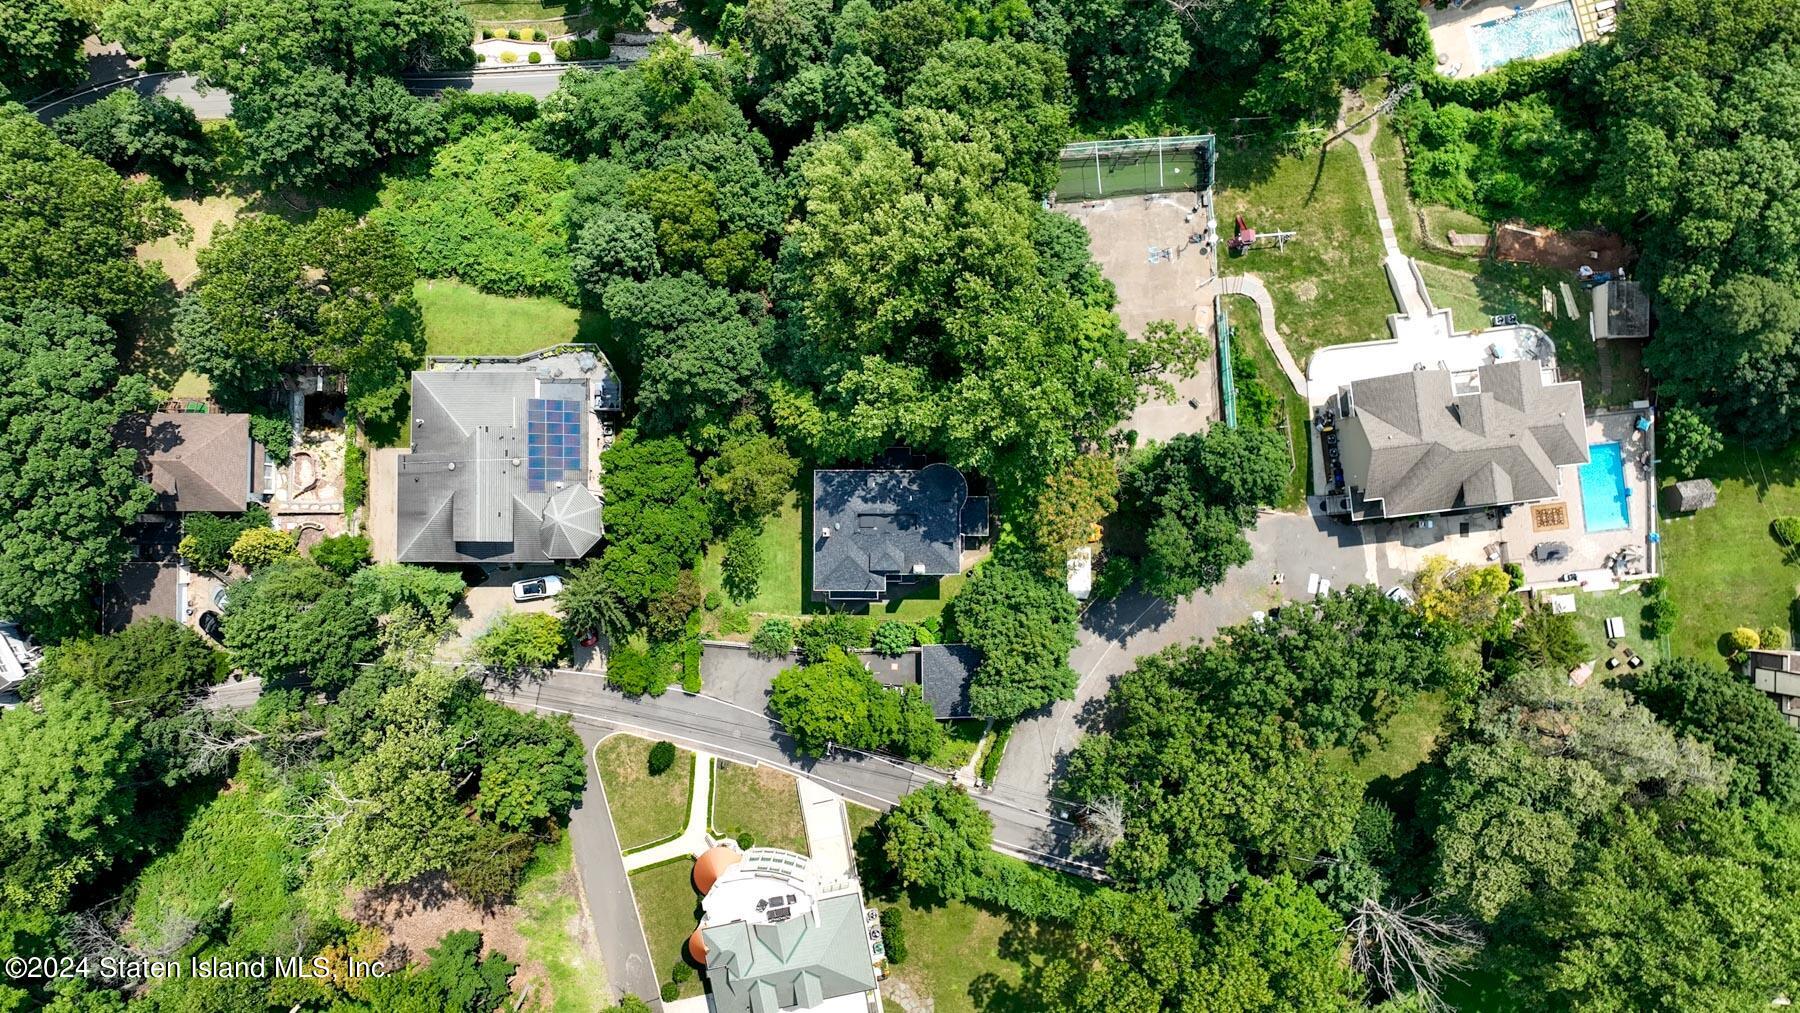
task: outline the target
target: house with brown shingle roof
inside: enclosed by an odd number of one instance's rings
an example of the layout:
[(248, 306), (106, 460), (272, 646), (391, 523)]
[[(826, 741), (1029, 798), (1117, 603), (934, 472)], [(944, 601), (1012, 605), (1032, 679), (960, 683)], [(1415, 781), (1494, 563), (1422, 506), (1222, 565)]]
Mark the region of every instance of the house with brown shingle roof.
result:
[(265, 501), (269, 492), (265, 476), (266, 449), (250, 437), (248, 414), (160, 413), (128, 417), (121, 425), (120, 443), (139, 451), (142, 475), (158, 494), (150, 512), (241, 512), (250, 504)]

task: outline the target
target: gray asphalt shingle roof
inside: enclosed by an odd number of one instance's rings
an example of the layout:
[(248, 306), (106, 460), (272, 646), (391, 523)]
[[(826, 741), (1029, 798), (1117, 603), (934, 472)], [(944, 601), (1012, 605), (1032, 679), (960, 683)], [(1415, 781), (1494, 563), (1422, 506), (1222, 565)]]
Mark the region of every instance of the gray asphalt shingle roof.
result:
[(845, 894), (820, 900), (814, 914), (779, 923), (751, 924), (742, 921), (702, 928), (713, 999), (718, 1013), (770, 1013), (794, 1007), (806, 1008), (838, 996), (862, 993), (876, 987), (865, 935), (862, 903), (856, 894)]
[(813, 591), (879, 595), (885, 593), (888, 577), (951, 575), (960, 572), (963, 534), (985, 534), (988, 508), (984, 497), (969, 498), (966, 478), (950, 464), (936, 463), (917, 470), (852, 469), (814, 471), (813, 508)]
[(1342, 420), (1343, 460), (1347, 484), (1361, 491), (1363, 502), (1380, 501), (1370, 514), (1394, 517), (1544, 499), (1559, 494), (1558, 468), (1588, 461), (1582, 393), (1579, 382), (1543, 383), (1540, 364), (1527, 359), (1481, 366), (1478, 392), (1457, 393), (1448, 370), (1420, 370), (1356, 381), (1349, 385), (1350, 411)]
[(250, 438), (249, 415), (206, 413), (160, 413), (125, 417), (117, 431), (120, 444), (138, 450), (149, 483), (159, 495), (152, 509), (181, 512), (202, 511), (226, 513), (243, 511), (260, 488), (261, 448)]
[(920, 669), (923, 694), (938, 719), (970, 717), (969, 688), (974, 674), (981, 661), (980, 651), (963, 644), (921, 646)]

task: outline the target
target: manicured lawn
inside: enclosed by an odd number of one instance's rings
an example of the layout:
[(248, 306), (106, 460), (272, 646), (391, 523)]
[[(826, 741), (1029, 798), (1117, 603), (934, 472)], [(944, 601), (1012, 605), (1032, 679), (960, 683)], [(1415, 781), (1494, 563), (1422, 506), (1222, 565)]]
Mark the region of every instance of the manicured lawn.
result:
[(1240, 257), (1221, 252), (1222, 274), (1254, 273), (1262, 277), (1274, 297), (1277, 323), (1291, 352), (1304, 369), (1313, 350), (1329, 345), (1387, 338), (1386, 316), (1396, 310), (1381, 264), (1383, 249), (1378, 225), (1357, 155), (1347, 144), (1338, 144), (1318, 155), (1301, 158), (1226, 151), (1218, 159), (1217, 213), (1221, 232), (1228, 237), (1239, 213), (1259, 234), (1290, 229), (1299, 233), (1281, 252), (1272, 247), (1255, 249)]
[(1383, 777), (1397, 780), (1427, 760), (1441, 732), (1446, 703), (1442, 692), (1418, 693), (1391, 718), (1381, 730), (1381, 745), (1357, 760), (1349, 749), (1340, 747), (1326, 751), (1327, 762), (1365, 785)]
[(1049, 954), (1056, 952), (1063, 941), (1059, 930), (959, 902), (933, 907), (918, 907), (904, 897), (900, 902), (876, 907), (899, 907), (907, 951), (905, 963), (890, 967), (890, 976), (934, 1000), (936, 1013), (1037, 1013), (1043, 1006), (1022, 987), (1028, 969), (1042, 966)]
[(751, 767), (721, 760), (715, 766), (710, 823), (715, 834), (732, 837), (745, 830), (754, 836), (755, 845), (781, 848), (803, 854), (809, 853), (796, 782), (792, 776), (768, 766)]
[[(755, 598), (743, 604), (750, 612), (783, 615), (801, 615), (805, 609), (805, 593), (802, 585), (803, 553), (805, 538), (803, 513), (798, 492), (789, 495), (778, 514), (766, 519), (758, 538), (765, 559)], [(721, 566), (724, 554), (723, 541), (708, 548), (696, 574), (703, 588), (723, 592)]]
[[(1596, 661), (1596, 675), (1606, 675), (1605, 660), (1616, 655), (1624, 660), (1622, 648), (1629, 647), (1653, 665), (1665, 655), (1664, 644), (1642, 635), (1642, 609), (1649, 600), (1641, 592), (1640, 585), (1633, 583), (1615, 591), (1592, 593), (1575, 592), (1577, 605), (1575, 616), (1577, 627), (1589, 649), (1591, 659)], [(1620, 648), (1608, 648), (1604, 622), (1612, 616), (1624, 619), (1625, 636), (1619, 639)], [(1614, 674), (1622, 673), (1627, 670), (1620, 667)]]
[[(693, 861), (688, 858), (630, 873), (630, 880), (656, 972), (660, 981), (668, 982), (673, 966), (688, 960), (686, 944), (700, 919), (700, 896), (692, 884)], [(696, 965), (694, 976), (680, 985), (680, 997), (698, 996), (704, 993), (703, 971)]]
[(515, 901), (521, 912), (517, 927), (526, 944), (524, 957), (543, 966), (551, 994), (550, 1013), (583, 1013), (608, 1005), (605, 969), (591, 943), (585, 946), (584, 916), (574, 890), (570, 838), (565, 834), (555, 843), (541, 846), (526, 870)]
[(1225, 300), (1232, 331), (1231, 340), (1234, 348), (1249, 356), (1256, 366), (1255, 377), (1269, 390), (1281, 397), (1284, 404), (1292, 466), (1283, 496), (1278, 506), (1291, 509), (1301, 507), (1310, 489), (1309, 411), (1304, 395), (1294, 389), (1262, 333), (1260, 318), (1253, 301), (1243, 296), (1226, 296)]
[(846, 802), (846, 808), (851, 838), (853, 842), (862, 835), (864, 831), (874, 826), (883, 813), (875, 809), (854, 803)]
[(946, 734), (944, 741), (926, 762), (930, 766), (947, 771), (957, 771), (973, 757), (985, 732), (986, 722), (979, 720), (959, 720), (944, 723)]
[(653, 744), (650, 740), (627, 735), (614, 735), (605, 740), (596, 751), (596, 759), (622, 849), (636, 849), (676, 836), (685, 829), (692, 786), (695, 757), (690, 751), (678, 750), (675, 764), (661, 775), (653, 776), (648, 773), (648, 755)]
[(1720, 488), (1717, 505), (1689, 516), (1663, 517), (1658, 527), (1662, 534), (1661, 569), (1671, 582), (1670, 595), (1681, 612), (1671, 646), (1675, 655), (1717, 660), (1719, 637), (1738, 626), (1783, 628), (1793, 641), (1792, 609), (1800, 579), (1800, 568), (1786, 563), (1768, 528), (1777, 516), (1800, 515), (1800, 442), (1781, 451), (1763, 452), (1733, 446), (1714, 458), (1702, 472)]
[(539, 297), (513, 298), (489, 295), (457, 281), (442, 279), (422, 279), (415, 284), (414, 294), (420, 304), (427, 341), (427, 354), (444, 356), (515, 355), (577, 339), (581, 329), (580, 312), (553, 299)]
[(966, 573), (938, 578), (925, 578), (909, 588), (903, 596), (870, 606), (870, 614), (888, 616), (914, 622), (942, 614), (944, 608), (968, 580)]

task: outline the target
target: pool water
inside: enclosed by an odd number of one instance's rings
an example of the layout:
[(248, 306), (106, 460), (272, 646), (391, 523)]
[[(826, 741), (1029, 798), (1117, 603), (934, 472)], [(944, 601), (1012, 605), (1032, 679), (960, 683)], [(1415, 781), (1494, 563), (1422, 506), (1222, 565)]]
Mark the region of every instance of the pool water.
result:
[(1589, 532), (1603, 532), (1629, 528), (1628, 491), (1625, 478), (1621, 445), (1615, 442), (1590, 445), (1590, 461), (1579, 469), (1585, 530)]
[(1484, 72), (1514, 60), (1542, 57), (1574, 48), (1582, 43), (1573, 4), (1565, 2), (1516, 14), (1509, 13), (1496, 19), (1471, 26), (1467, 29), (1471, 44)]

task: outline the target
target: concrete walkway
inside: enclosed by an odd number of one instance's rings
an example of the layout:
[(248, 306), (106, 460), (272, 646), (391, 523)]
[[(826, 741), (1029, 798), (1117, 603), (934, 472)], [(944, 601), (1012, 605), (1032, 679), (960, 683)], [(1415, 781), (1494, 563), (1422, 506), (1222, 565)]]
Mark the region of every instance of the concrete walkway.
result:
[(840, 796), (809, 778), (799, 776), (796, 780), (812, 867), (827, 884), (843, 879), (857, 879), (844, 803)]
[(1390, 286), (1395, 293), (1402, 315), (1410, 320), (1422, 320), (1432, 315), (1432, 310), (1414, 278), (1411, 260), (1399, 247), (1394, 223), (1372, 147), (1379, 128), (1378, 121), (1372, 121), (1368, 132), (1354, 131), (1344, 135), (1358, 155), (1375, 208), (1384, 249), (1383, 266), (1390, 278)]
[(1266, 286), (1259, 276), (1251, 274), (1225, 276), (1219, 280), (1221, 294), (1237, 294), (1250, 298), (1258, 308), (1262, 330), (1281, 368), (1298, 393), (1304, 396), (1307, 389), (1306, 378), (1288, 349), (1277, 328), (1272, 298)]
[(654, 865), (680, 857), (696, 857), (705, 852), (711, 843), (708, 834), (708, 825), (714, 756), (700, 751), (696, 756), (687, 824), (680, 836), (649, 848), (625, 855), (625, 868), (630, 871)]

